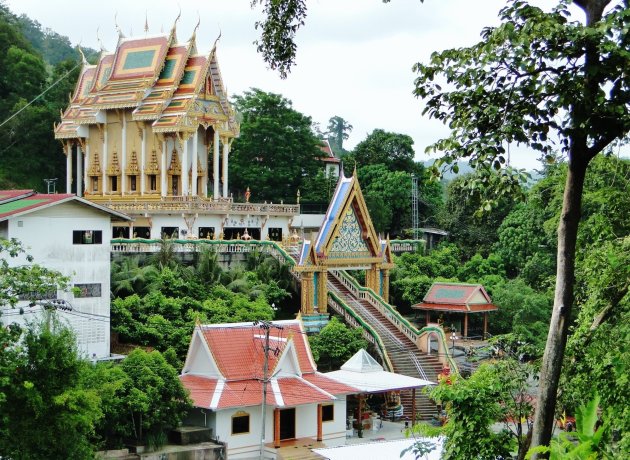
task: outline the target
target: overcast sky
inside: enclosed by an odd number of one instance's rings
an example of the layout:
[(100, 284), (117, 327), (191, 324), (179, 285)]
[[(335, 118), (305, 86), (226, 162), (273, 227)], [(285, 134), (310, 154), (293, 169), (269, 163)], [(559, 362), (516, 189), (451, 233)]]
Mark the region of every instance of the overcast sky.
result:
[[(425, 160), (424, 148), (446, 134), (446, 130), (440, 123), (421, 116), (422, 104), (412, 95), (414, 75), (411, 69), (414, 63), (428, 60), (431, 52), (448, 48), (470, 45), (476, 42), (483, 27), (498, 24), (497, 15), (505, 0), (425, 0), (394, 0), (386, 5), (380, 0), (308, 0), (308, 17), (305, 25), (298, 33), (297, 63), (286, 80), (280, 79), (277, 73), (268, 69), (252, 43), (259, 36), (253, 24), (262, 17), (261, 8), (250, 9), (250, 0), (121, 0), (97, 1), (73, 0), (4, 0), (14, 13), (27, 15), (42, 25), (70, 38), (71, 42), (98, 49), (97, 28), (105, 49), (113, 51), (117, 38), (113, 17), (127, 36), (144, 36), (145, 13), (148, 19), (149, 33), (169, 32), (181, 5), (182, 15), (177, 27), (177, 37), (180, 42), (188, 40), (199, 17), (202, 21), (197, 36), (198, 52), (207, 53), (221, 30), (222, 35), (218, 49), (218, 56), (224, 82), (230, 94), (239, 94), (251, 87), (282, 94), (293, 102), (294, 108), (310, 116), (325, 128), (330, 117), (339, 115), (355, 126), (345, 147), (351, 149), (375, 128), (411, 135), (415, 141), (416, 159)], [(533, 168), (538, 166), (535, 152), (520, 151), (511, 157), (515, 166)]]

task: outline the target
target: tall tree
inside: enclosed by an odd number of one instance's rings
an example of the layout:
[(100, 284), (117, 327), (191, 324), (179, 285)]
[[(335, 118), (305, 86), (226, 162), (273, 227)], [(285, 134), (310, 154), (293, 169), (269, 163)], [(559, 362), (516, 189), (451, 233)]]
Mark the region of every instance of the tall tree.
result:
[(314, 176), (319, 168), (323, 168), (323, 164), (317, 159), (321, 156), (319, 141), (313, 132), (311, 118), (293, 109), (290, 101), (278, 94), (268, 93), (256, 88), (234, 98), (237, 110), (242, 114), (241, 136), (234, 141), (230, 172), (233, 187), (241, 193), (250, 188), (252, 199), (259, 202), (264, 200), (276, 202), (295, 196), (307, 177)]
[(328, 139), (334, 152), (338, 157), (344, 153), (343, 145), (343, 141), (348, 139), (349, 135), (353, 128), (353, 126), (340, 116), (335, 115), (329, 119), (327, 130)]
[[(364, 166), (376, 164), (384, 164), (392, 171), (397, 171), (414, 172), (415, 165), (414, 158), (413, 140), (410, 136), (403, 134), (388, 132), (381, 129), (376, 129), (356, 146), (350, 159), (356, 161), (357, 166)], [(347, 162), (346, 167), (353, 167), (354, 165)]]
[[(630, 128), (630, 74), (626, 71), (630, 65), (628, 24), (630, 20), (629, 0), (575, 0), (576, 4), (585, 16), (574, 19), (567, 0), (562, 0), (548, 13), (523, 1), (512, 1), (500, 12), (501, 26), (484, 29), (481, 42), (471, 47), (434, 53), (429, 64), (417, 64), (416, 95), (426, 101), (425, 113), (449, 125), (452, 134), (429, 148), (443, 153), (446, 164), (464, 157), (477, 166), (500, 168), (506, 161), (506, 143), (518, 142), (549, 156), (559, 147), (568, 156), (568, 169), (558, 230), (557, 272), (554, 305), (541, 371), (540, 385), (532, 441), (533, 446), (548, 445), (553, 427), (556, 396), (574, 297), (575, 263), (577, 233), (580, 217), (582, 193), (588, 165), (595, 156), (626, 137)], [(449, 84), (443, 89), (444, 80)]]

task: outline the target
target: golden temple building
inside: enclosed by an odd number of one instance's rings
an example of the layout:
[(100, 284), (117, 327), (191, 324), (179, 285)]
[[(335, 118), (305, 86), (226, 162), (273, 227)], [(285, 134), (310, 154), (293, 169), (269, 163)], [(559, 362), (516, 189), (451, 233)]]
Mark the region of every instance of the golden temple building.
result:
[(96, 65), (89, 65), (85, 59), (74, 93), (55, 130), (55, 137), (62, 142), (67, 159), (66, 191), (131, 215), (136, 220), (127, 227), (114, 229), (114, 237), (160, 238), (164, 235), (189, 238), (232, 238), (245, 233), (257, 239), (288, 237), (290, 219), (300, 213), (298, 205), (234, 203), (229, 193), (228, 178), (230, 145), (239, 134), (240, 127), (234, 110), (229, 102), (218, 64), (216, 42), (207, 54), (198, 53), (196, 42), (196, 28), (188, 42), (179, 43), (174, 25), (169, 34), (147, 35), (141, 38), (126, 38), (120, 32), (115, 51), (109, 52), (103, 50)]

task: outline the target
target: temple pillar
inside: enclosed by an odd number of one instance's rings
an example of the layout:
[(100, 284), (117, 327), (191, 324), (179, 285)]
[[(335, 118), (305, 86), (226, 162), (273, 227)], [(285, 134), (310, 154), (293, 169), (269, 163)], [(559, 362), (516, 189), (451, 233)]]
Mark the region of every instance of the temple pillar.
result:
[(71, 193), (72, 175), (72, 145), (69, 141), (66, 145), (66, 157), (67, 155), (66, 162), (66, 193), (69, 194)]
[(304, 315), (312, 315), (314, 310), (313, 305), (314, 298), (313, 287), (313, 272), (303, 272), (301, 276), (301, 313)]
[(389, 270), (385, 269), (381, 271), (382, 279), (381, 278), (382, 287), (382, 298), (383, 298), (385, 302), (389, 303), (389, 281), (390, 276), (389, 274)]
[(366, 287), (373, 290), (375, 294), (379, 294), (380, 290), (379, 289), (379, 269), (376, 264), (372, 264), (371, 268), (366, 271), (365, 281)]
[(107, 171), (109, 158), (108, 149), (108, 135), (107, 128), (105, 125), (103, 128), (103, 150), (102, 148), (103, 153), (102, 166), (101, 165), (102, 173), (101, 181), (102, 187), (102, 195), (106, 194), (108, 188), (107, 177)]
[(327, 314), (327, 296), (328, 292), (327, 287), (327, 271), (325, 270), (320, 272), (319, 271), (318, 280), (318, 310), (320, 314)]
[(121, 141), (121, 181), (120, 188), (121, 196), (125, 196), (127, 189), (127, 176), (126, 172), (127, 168), (127, 158), (126, 131), (127, 127), (126, 116), (123, 110), (122, 118)]
[(89, 166), (90, 158), (90, 146), (87, 138), (86, 140), (86, 147), (84, 155), (83, 168), (83, 189), (84, 191), (88, 191), (89, 184), (88, 177)]
[(146, 126), (143, 126), (141, 133), (142, 138), (141, 143), (140, 168), (140, 195), (144, 195), (146, 183), (145, 165), (146, 149)]
[(189, 179), (188, 170), (189, 172), (188, 165), (189, 139), (183, 139), (183, 153), (181, 170), (182, 184), (182, 195), (186, 197), (189, 193)]
[(411, 426), (415, 425), (416, 415), (416, 390), (414, 387), (412, 390), (412, 415)]
[(464, 322), (463, 331), (463, 335), (465, 338), (468, 337), (468, 313), (464, 313)]
[(278, 449), (281, 445), (280, 438), (280, 410), (277, 406), (273, 411), (274, 419), (274, 447)]
[(193, 145), (192, 168), (192, 174), (191, 195), (196, 196), (198, 195), (198, 144), (199, 140), (198, 131), (195, 131), (193, 138)]
[(214, 130), (213, 155), (213, 199), (218, 200), (220, 196), (219, 193), (219, 178), (220, 180), (219, 171), (219, 143), (220, 141), (218, 129), (215, 125)]
[(223, 150), (222, 164), (223, 182), (223, 197), (226, 198), (228, 197), (228, 164), (229, 144), (228, 139), (224, 137)]
[(77, 152), (76, 159), (76, 194), (79, 198), (83, 196), (83, 154), (80, 143), (77, 143), (77, 147), (76, 152)]
[(162, 145), (162, 149), (160, 171), (160, 184), (161, 184), (160, 188), (161, 196), (164, 197), (166, 196), (167, 188), (167, 180), (166, 176), (167, 166), (166, 167), (167, 161), (167, 138), (164, 138)]
[(316, 440), (318, 441), (322, 441), (323, 439), (322, 415), (322, 405), (321, 403), (317, 405), (317, 436)]

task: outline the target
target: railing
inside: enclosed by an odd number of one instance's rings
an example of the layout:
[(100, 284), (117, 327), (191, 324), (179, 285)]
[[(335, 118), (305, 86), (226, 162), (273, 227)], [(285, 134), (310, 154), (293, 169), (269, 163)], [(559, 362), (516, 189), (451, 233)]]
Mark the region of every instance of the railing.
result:
[(217, 200), (196, 196), (170, 196), (157, 199), (146, 197), (124, 198), (113, 200), (94, 196), (90, 196), (90, 200), (117, 211), (123, 212), (127, 211), (138, 212), (165, 213), (176, 211), (181, 212), (192, 212), (207, 211), (220, 214), (230, 214), (235, 213), (255, 215), (287, 215), (294, 216), (300, 214), (300, 205), (294, 204), (250, 203), (234, 203), (231, 199), (223, 198)]
[(394, 307), (387, 303), (371, 289), (361, 286), (354, 278), (344, 271), (330, 271), (355, 297), (366, 301), (384, 316), (402, 333), (417, 346), (420, 338), (426, 334), (432, 332), (436, 332), (446, 352), (446, 358), (451, 368), (454, 372), (458, 372), (457, 365), (448, 351), (448, 344), (443, 329), (436, 327), (425, 327), (419, 330), (415, 327), (397, 311)]
[(426, 244), (426, 240), (390, 240), (390, 245), (391, 251), (395, 253), (406, 252), (415, 252), (419, 250), (424, 250)]
[(328, 293), (329, 306), (338, 313), (343, 316), (346, 322), (356, 328), (361, 328), (364, 338), (375, 345), (382, 359), (387, 371), (393, 372), (393, 366), (381, 338), (372, 327), (368, 324), (358, 315), (341, 299), (333, 292)]

